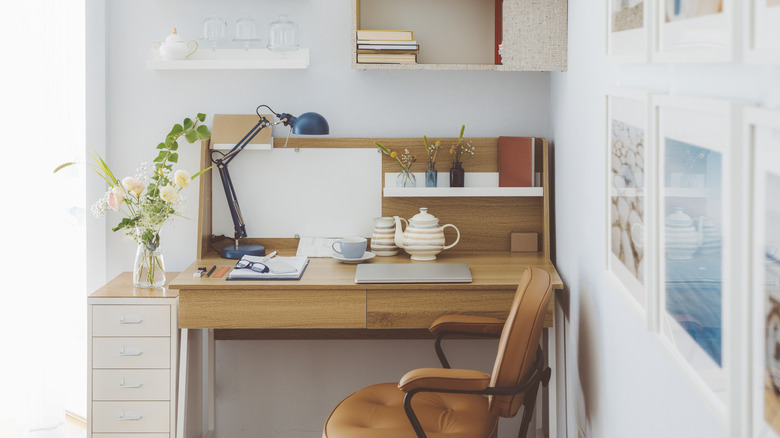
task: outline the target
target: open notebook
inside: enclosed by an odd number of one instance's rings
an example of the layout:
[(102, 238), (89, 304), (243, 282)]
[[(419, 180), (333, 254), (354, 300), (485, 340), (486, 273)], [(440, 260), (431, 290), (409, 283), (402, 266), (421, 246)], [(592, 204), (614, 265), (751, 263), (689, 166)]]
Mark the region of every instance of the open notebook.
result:
[(307, 266), (309, 261), (307, 257), (277, 257), (265, 260), (265, 257), (253, 256), (244, 256), (237, 264), (243, 261), (252, 262), (258, 264), (263, 264), (269, 268), (268, 272), (262, 273), (252, 269), (244, 268), (234, 268), (228, 276), (226, 280), (299, 280), (302, 276)]

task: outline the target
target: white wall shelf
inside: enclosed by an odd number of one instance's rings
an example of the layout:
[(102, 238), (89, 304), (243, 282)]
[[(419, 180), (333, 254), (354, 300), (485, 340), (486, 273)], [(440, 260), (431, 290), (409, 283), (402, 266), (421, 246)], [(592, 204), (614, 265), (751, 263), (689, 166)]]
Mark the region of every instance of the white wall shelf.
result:
[(241, 49), (199, 50), (188, 59), (184, 60), (168, 61), (157, 59), (147, 61), (146, 68), (152, 70), (190, 70), (213, 69), (308, 69), (310, 60), (308, 48), (301, 48), (297, 51), (283, 52), (276, 52), (265, 49), (251, 49), (246, 51)]
[(543, 187), (464, 187), (460, 188), (440, 187), (385, 187), (383, 192), (385, 197), (543, 197)]

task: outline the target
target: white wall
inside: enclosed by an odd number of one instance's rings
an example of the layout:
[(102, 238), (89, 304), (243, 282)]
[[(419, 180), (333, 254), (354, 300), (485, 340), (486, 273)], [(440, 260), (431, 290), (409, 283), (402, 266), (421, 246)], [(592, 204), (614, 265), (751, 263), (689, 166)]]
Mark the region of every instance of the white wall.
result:
[(778, 68), (737, 64), (721, 65), (613, 65), (603, 63), (604, 2), (573, 2), (569, 3), (569, 72), (552, 74), (552, 108), (557, 268), (567, 287), (563, 300), (567, 309), (566, 334), (568, 417), (568, 437), (577, 437), (577, 426), (582, 426), (587, 438), (701, 437), (716, 438), (729, 436), (653, 336), (605, 277), (604, 195), (605, 149), (604, 93), (611, 87), (634, 87), (673, 94), (741, 99), (772, 107), (780, 101), (780, 72)]
[[(107, 95), (108, 161), (118, 175), (133, 174), (140, 163), (154, 158), (154, 148), (165, 136), (173, 124), (198, 113), (253, 113), (258, 104), (269, 104), (275, 111), (296, 114), (307, 111), (318, 111), (328, 119), (333, 137), (456, 136), (460, 125), (465, 122), (467, 136), (525, 135), (547, 136), (549, 127), (549, 73), (397, 71), (364, 71), (350, 69), (350, 4), (349, 0), (309, 1), (261, 1), (233, 0), (223, 1), (158, 1), (108, 2)], [(201, 21), (213, 12), (228, 20), (231, 38), (233, 22), (247, 11), (261, 23), (261, 36), (267, 40), (268, 25), (280, 12), (287, 12), (300, 27), (301, 44), (311, 49), (311, 67), (306, 70), (282, 71), (154, 71), (145, 69), (145, 61), (153, 56), (148, 48), (154, 40), (163, 40), (175, 25), (183, 39), (195, 39), (201, 36)], [(163, 249), (168, 269), (183, 269), (195, 260), (195, 220), (178, 220), (163, 231)], [(120, 235), (108, 232), (108, 278), (131, 268), (135, 247)], [(197, 147), (184, 143), (179, 161), (183, 168), (197, 168)], [(184, 191), (192, 216), (197, 208), (197, 190)], [(274, 130), (274, 136), (287, 135), (285, 130)], [(109, 215), (108, 227), (117, 223)]]
[[(106, 94), (107, 160), (118, 176), (133, 174), (140, 163), (154, 158), (154, 149), (175, 123), (198, 113), (252, 113), (258, 104), (269, 104), (275, 111), (297, 114), (308, 110), (322, 113), (330, 123), (332, 137), (389, 137), (456, 136), (460, 124), (467, 124), (466, 136), (494, 137), (500, 135), (549, 136), (550, 73), (399, 71), (363, 71), (350, 69), (350, 0), (230, 0), (217, 2), (202, 0), (135, 0), (130, 3), (116, 0), (107, 2)], [(341, 399), (364, 384), (396, 380), (411, 367), (437, 365), (430, 341), (313, 341), (275, 342), (253, 341), (218, 343), (218, 436), (318, 437), (327, 414)], [(185, 40), (200, 36), (202, 19), (216, 12), (231, 24), (245, 11), (259, 20), (264, 39), (270, 22), (282, 11), (300, 25), (301, 45), (311, 48), (311, 69), (299, 71), (153, 71), (144, 69), (152, 41), (165, 39), (174, 25)], [(172, 227), (164, 228), (162, 248), (169, 270), (182, 270), (195, 260), (196, 221), (177, 219)], [(109, 215), (107, 222), (106, 278), (131, 269), (135, 245), (109, 229), (120, 220)], [(490, 371), (496, 344), (462, 340), (464, 351), (453, 363)], [(183, 144), (180, 151), (180, 167), (192, 170), (198, 165), (196, 145)], [(270, 383), (291, 382), (291, 387), (269, 392), (261, 383), (270, 377)], [(184, 192), (193, 218), (198, 204), (195, 189)], [(501, 436), (516, 436), (518, 424), (506, 421)], [(278, 402), (289, 408), (277, 410), (263, 408)], [(236, 412), (242, 412), (247, 423), (233, 421)], [(314, 182), (304, 176), (303, 184)], [(89, 183), (100, 184), (94, 177)], [(287, 134), (280, 130), (274, 136)]]

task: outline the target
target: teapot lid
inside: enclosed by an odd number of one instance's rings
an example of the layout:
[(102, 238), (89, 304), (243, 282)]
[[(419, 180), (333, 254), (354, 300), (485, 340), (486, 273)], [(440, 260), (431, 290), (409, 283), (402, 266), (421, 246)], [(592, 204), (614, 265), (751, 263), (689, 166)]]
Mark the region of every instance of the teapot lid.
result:
[(420, 213), (413, 216), (410, 220), (410, 222), (427, 222), (438, 223), (438, 218), (428, 213), (428, 208), (420, 208)]
[(177, 34), (177, 30), (174, 26), (172, 32), (169, 36), (167, 36), (165, 41), (168, 42), (181, 42), (183, 41), (179, 35)]
[(682, 208), (679, 207), (675, 209), (675, 212), (670, 215), (666, 218), (666, 225), (674, 227), (688, 227), (692, 225), (693, 221), (690, 216), (683, 212)]

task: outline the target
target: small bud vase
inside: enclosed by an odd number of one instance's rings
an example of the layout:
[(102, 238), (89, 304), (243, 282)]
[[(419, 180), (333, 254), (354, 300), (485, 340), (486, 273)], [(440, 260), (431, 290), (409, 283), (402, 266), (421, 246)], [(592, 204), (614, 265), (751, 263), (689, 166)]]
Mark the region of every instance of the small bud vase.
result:
[(437, 187), (437, 171), (435, 168), (435, 163), (429, 163), (428, 168), (425, 173), (425, 187)]
[(163, 256), (159, 249), (159, 233), (147, 230), (137, 230), (136, 232), (140, 242), (136, 252), (133, 271), (133, 286), (140, 288), (149, 288), (160, 287), (164, 285), (166, 280)]
[(397, 187), (416, 187), (416, 178), (414, 174), (404, 169), (402, 169), (397, 178), (396, 183)]
[(450, 170), (450, 187), (464, 187), (464, 176), (465, 172), (462, 166), (462, 162), (454, 162), (452, 167)]

